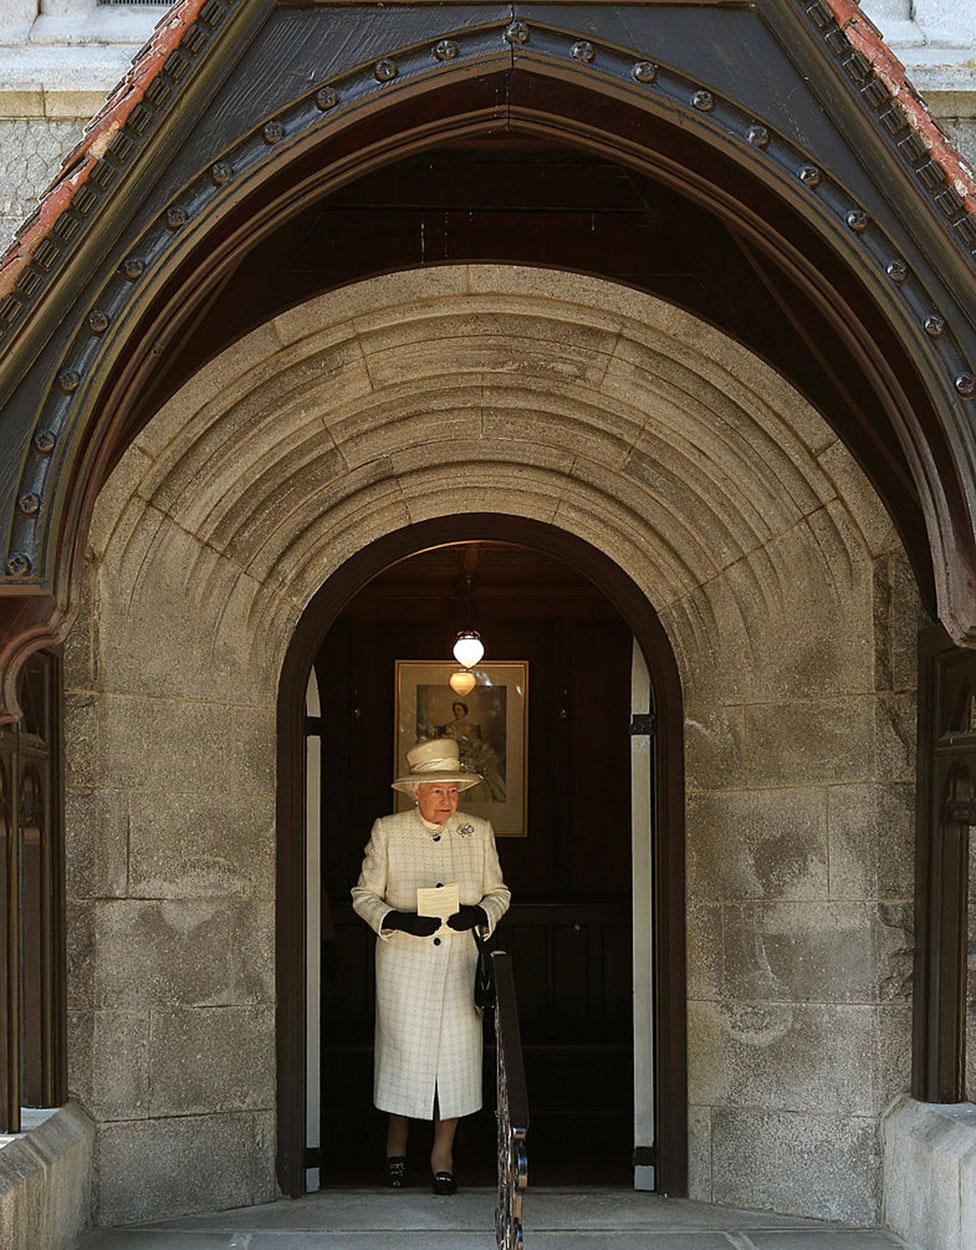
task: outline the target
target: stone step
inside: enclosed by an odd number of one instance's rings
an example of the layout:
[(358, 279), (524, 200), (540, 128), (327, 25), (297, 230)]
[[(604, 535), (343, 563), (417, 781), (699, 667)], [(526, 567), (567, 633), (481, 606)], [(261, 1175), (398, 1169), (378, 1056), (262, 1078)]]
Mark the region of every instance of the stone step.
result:
[[(79, 1250), (326, 1250), (493, 1250), (494, 1193), (490, 1190), (466, 1190), (451, 1198), (438, 1198), (420, 1189), (397, 1192), (365, 1190), (322, 1191), (302, 1199), (91, 1233), (81, 1241)], [(890, 1250), (903, 1244), (881, 1230), (858, 1230), (796, 1217), (740, 1210), (622, 1190), (578, 1190), (531, 1190), (525, 1201), (525, 1250), (718, 1250)]]

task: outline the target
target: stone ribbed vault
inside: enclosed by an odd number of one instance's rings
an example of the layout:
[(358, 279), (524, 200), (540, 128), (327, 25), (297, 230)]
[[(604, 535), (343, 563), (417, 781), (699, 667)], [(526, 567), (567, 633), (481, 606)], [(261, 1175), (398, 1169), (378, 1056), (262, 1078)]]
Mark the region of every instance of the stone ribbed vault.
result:
[[(602, 549), (642, 587), (667, 628), (681, 669), (687, 717), (690, 1092), (693, 1196), (865, 1222), (878, 1218), (877, 1115), (908, 1080), (915, 588), (889, 519), (836, 434), (784, 380), (723, 335), (662, 302), (598, 280), (542, 270), (458, 265), (379, 278), (333, 293), (278, 317), (215, 359), (168, 402), (128, 449), (100, 496), (91, 531), (89, 600), (68, 643), (69, 889), (71, 896), (73, 1087), (99, 1122), (98, 1213), (104, 1223), (174, 1212), (174, 1202), (233, 1205), (272, 1198), (274, 749), (276, 682), (291, 633), (311, 595), (344, 560), (375, 538), (423, 518), (470, 511), (511, 513), (553, 523)], [(202, 1190), (174, 1184), (174, 1175), (201, 1177)]]

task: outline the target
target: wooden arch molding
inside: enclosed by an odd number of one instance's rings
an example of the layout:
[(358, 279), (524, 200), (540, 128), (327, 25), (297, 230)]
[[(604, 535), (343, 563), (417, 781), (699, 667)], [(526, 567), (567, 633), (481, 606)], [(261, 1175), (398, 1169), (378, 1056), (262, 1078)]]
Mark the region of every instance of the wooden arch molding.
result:
[(348, 559), (317, 591), (297, 624), (283, 664), (277, 703), (276, 944), (277, 1174), (282, 1191), (291, 1197), (304, 1193), (306, 988), (305, 871), (305, 694), (311, 666), (327, 632), (349, 601), (392, 562), (443, 544), (491, 539), (519, 543), (558, 559), (587, 575), (607, 596), (630, 627), (645, 656), (651, 677), (656, 724), (653, 754), (653, 882), (656, 1162), (658, 1191), (675, 1197), (687, 1194), (687, 1096), (684, 772), (683, 717), (680, 675), (669, 638), (647, 598), (621, 567), (587, 542), (551, 524), (502, 514), (470, 513), (419, 522), (379, 538)]
[[(194, 328), (208, 309), (219, 318), (223, 286), (256, 246), (310, 204), (405, 156), (503, 133), (536, 136), (607, 157), (703, 204), (789, 281), (846, 354), (840, 395), (860, 388), (874, 398), (873, 415), (832, 422), (887, 505), (909, 553), (924, 597), (957, 643), (976, 643), (976, 479), (972, 413), (976, 398), (976, 298), (971, 251), (976, 242), (971, 189), (920, 139), (917, 125), (838, 24), (830, 4), (740, 3), (523, 5), (286, 6), (267, 0), (184, 0), (117, 93), (0, 269), (0, 434), (6, 457), (0, 483), (5, 542), (0, 558), (0, 720), (17, 718), (15, 674), (29, 652), (63, 638), (74, 612), (76, 578), (94, 500), (112, 465), (158, 404), (161, 367), (192, 348)], [(378, 267), (364, 239), (360, 278)]]

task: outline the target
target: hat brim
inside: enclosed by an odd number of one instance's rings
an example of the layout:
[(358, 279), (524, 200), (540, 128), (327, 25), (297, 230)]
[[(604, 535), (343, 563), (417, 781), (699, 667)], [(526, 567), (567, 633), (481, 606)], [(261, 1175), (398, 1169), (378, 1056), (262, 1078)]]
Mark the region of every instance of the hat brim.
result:
[(397, 778), (391, 784), (393, 788), (401, 792), (410, 793), (416, 784), (436, 784), (446, 782), (457, 785), (460, 790), (467, 790), (481, 783), (483, 779), (479, 775), (461, 772), (435, 772), (426, 774), (415, 774)]

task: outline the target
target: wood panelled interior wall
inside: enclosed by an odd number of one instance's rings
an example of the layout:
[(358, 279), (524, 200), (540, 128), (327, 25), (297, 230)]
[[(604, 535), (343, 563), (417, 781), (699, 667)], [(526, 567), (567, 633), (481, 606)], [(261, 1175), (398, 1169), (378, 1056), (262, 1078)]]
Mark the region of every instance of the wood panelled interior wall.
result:
[[(354, 600), (328, 633), (316, 663), (322, 698), (323, 776), (323, 996), (325, 1181), (339, 1179), (329, 1137), (349, 1140), (349, 1123), (368, 1109), (373, 1019), (373, 934), (352, 914), (348, 891), (356, 879), (373, 819), (392, 811), (396, 660), (448, 660), (457, 631), (467, 624), (463, 575), (471, 572), (470, 622), (486, 640), (486, 661), (528, 660), (528, 836), (498, 838), (500, 860), (514, 899), (495, 943), (513, 954), (534, 1123), (535, 1163), (554, 1179), (583, 1183), (592, 1178), (627, 1181), (631, 1146), (630, 703), (632, 632), (605, 596), (573, 569), (534, 552), (506, 545), (468, 544), (423, 553), (388, 570)], [(597, 1162), (565, 1145), (567, 1126), (575, 1120), (570, 1140), (586, 1132), (603, 1146)], [(483, 1124), (469, 1126), (469, 1138), (490, 1150), (489, 1106)]]

